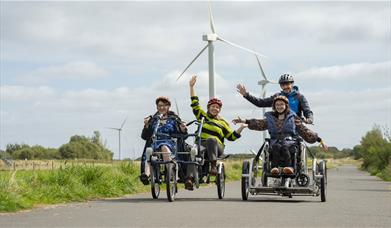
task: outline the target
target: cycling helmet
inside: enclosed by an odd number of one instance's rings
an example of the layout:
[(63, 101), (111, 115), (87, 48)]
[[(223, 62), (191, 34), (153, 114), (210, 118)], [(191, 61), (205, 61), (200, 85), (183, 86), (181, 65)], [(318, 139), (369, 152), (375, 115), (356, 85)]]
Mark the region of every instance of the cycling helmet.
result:
[(287, 97), (282, 95), (279, 95), (275, 97), (273, 101), (273, 107), (274, 105), (277, 100), (281, 100), (285, 102), (287, 104), (289, 104), (289, 101)]
[(217, 98), (211, 98), (208, 102), (207, 107), (209, 108), (210, 105), (215, 104), (219, 105), (221, 109), (222, 105), (222, 101)]
[(292, 83), (294, 82), (294, 78), (293, 75), (289, 74), (282, 74), (279, 79), (279, 84), (288, 83)]
[(289, 108), (289, 101), (287, 97), (285, 96), (279, 95), (275, 97), (273, 101), (272, 108), (274, 111), (275, 109), (275, 104), (278, 100), (282, 100), (286, 105), (287, 108)]
[(171, 105), (171, 103), (169, 98), (164, 96), (161, 96), (157, 98), (156, 101), (156, 105), (161, 101), (169, 105), (170, 107)]

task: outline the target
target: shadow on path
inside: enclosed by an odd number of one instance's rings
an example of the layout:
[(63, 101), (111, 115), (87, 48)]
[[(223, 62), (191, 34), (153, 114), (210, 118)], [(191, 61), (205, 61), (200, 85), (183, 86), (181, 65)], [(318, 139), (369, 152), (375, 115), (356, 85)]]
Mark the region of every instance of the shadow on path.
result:
[[(250, 197), (248, 201), (244, 201), (240, 198), (225, 198), (222, 200), (215, 198), (176, 198), (174, 203), (193, 202), (207, 202), (226, 203), (230, 202), (245, 203), (249, 202), (252, 203), (256, 202), (281, 203), (318, 203), (318, 201), (308, 200), (300, 200), (284, 198), (280, 196), (275, 196), (275, 198), (267, 197)], [(128, 198), (114, 199), (100, 200), (95, 202), (103, 203), (107, 202), (120, 203), (150, 203), (154, 204), (159, 203), (169, 203), (165, 197), (157, 199), (147, 198)]]

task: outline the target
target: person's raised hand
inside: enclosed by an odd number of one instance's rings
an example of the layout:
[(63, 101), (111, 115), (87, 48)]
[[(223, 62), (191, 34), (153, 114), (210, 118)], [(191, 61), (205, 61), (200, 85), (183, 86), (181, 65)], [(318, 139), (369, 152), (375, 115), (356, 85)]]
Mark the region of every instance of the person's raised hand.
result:
[(194, 87), (194, 85), (195, 85), (197, 80), (197, 76), (195, 75), (193, 76), (192, 77), (190, 81), (189, 80), (189, 85), (190, 87)]
[(238, 92), (243, 96), (247, 94), (247, 91), (244, 85), (239, 84), (235, 87), (237, 88), (237, 92)]
[(179, 126), (180, 126), (180, 128), (182, 132), (186, 132), (187, 130), (186, 122), (184, 122), (182, 121)]
[(144, 119), (144, 125), (147, 126), (151, 118), (150, 116), (145, 118)]

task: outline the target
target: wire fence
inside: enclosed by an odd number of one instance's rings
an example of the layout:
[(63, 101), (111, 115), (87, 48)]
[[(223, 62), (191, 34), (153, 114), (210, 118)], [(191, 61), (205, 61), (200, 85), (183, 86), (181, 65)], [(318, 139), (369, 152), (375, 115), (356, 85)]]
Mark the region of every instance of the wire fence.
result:
[(100, 160), (0, 160), (0, 171), (6, 171), (29, 170), (54, 170), (71, 166), (81, 165), (98, 166), (112, 166), (120, 163), (123, 161), (107, 160), (108, 161)]

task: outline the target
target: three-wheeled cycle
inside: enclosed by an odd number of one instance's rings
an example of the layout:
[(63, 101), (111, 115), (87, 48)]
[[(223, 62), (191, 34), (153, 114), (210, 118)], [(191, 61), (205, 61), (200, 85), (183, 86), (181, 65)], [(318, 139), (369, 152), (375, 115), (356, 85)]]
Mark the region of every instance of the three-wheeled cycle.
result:
[[(298, 149), (292, 155), (292, 162), (294, 170), (294, 174), (279, 174), (275, 175), (271, 173), (271, 160), (270, 139), (266, 139), (256, 155), (250, 160), (244, 160), (242, 167), (241, 190), (242, 200), (248, 200), (248, 195), (277, 195), (286, 196), (290, 198), (295, 195), (308, 196), (320, 196), (322, 202), (326, 202), (327, 174), (327, 166), (325, 160), (318, 160), (311, 152), (304, 142), (302, 138), (298, 137), (291, 140), (294, 140)], [(312, 160), (311, 172), (310, 173), (307, 164), (308, 155)]]
[[(160, 193), (160, 187), (162, 183), (166, 184), (167, 199), (170, 202), (174, 201), (178, 190), (178, 183), (184, 183), (189, 173), (189, 169), (192, 170), (193, 187), (199, 188), (200, 183), (210, 183), (211, 178), (209, 174), (210, 168), (210, 162), (206, 157), (206, 148), (201, 145), (201, 131), (205, 121), (204, 117), (200, 120), (202, 121), (194, 120), (186, 124), (189, 126), (194, 124), (198, 127), (195, 133), (187, 134), (173, 134), (169, 135), (160, 133), (157, 131), (159, 124), (157, 124), (153, 132), (152, 139), (153, 143), (158, 141), (160, 136), (169, 137), (176, 142), (175, 150), (170, 153), (168, 152), (164, 152), (154, 151), (150, 146), (146, 150), (147, 161), (150, 165), (150, 180), (152, 197), (158, 200)], [(224, 164), (223, 160), (225, 158), (218, 158), (217, 165), (217, 169), (218, 171), (215, 180), (217, 187), (218, 198), (223, 200), (225, 192), (225, 179), (226, 177)], [(166, 153), (169, 153), (170, 159), (165, 161), (162, 155)], [(186, 140), (193, 139), (191, 144), (187, 144)]]

